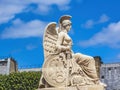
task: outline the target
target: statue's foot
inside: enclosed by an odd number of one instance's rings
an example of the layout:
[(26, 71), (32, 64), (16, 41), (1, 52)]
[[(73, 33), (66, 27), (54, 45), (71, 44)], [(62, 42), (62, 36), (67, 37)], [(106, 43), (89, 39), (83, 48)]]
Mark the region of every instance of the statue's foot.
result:
[(99, 84), (105, 87), (106, 87), (108, 86), (104, 83), (100, 82)]
[(105, 87), (107, 87), (107, 85), (99, 80), (99, 81), (96, 82), (96, 84), (101, 85)]

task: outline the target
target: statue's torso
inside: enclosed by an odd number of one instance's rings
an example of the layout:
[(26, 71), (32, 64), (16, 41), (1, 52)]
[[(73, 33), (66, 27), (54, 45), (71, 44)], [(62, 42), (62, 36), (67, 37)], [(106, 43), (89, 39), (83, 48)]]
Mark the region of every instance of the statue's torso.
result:
[(71, 46), (72, 44), (72, 40), (70, 36), (66, 33), (64, 33), (64, 37), (62, 45), (67, 46)]

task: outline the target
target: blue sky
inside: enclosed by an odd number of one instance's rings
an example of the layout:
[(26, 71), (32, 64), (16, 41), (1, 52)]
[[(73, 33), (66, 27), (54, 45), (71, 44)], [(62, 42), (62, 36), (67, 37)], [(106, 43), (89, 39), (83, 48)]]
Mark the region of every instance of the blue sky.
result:
[(89, 55), (94, 56), (101, 56), (103, 62), (105, 63), (120, 62), (120, 8), (120, 0), (23, 0), (25, 1), (17, 0), (0, 0), (0, 53), (0, 57), (9, 56), (11, 56), (16, 59), (17, 62), (19, 67), (24, 66), (37, 66), (37, 65), (41, 67), (44, 60), (43, 53), (43, 47), (42, 43), (44, 30), (45, 26), (50, 22), (58, 22), (59, 18), (63, 15), (71, 15), (72, 17), (72, 28), (69, 34), (72, 37), (73, 41), (73, 50), (75, 53), (78, 52)]

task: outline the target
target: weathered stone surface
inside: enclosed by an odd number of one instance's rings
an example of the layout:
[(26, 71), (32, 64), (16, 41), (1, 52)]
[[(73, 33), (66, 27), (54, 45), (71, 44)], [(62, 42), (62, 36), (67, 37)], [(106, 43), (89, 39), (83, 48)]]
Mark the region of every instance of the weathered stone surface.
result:
[(107, 64), (103, 64), (101, 65), (100, 74), (101, 81), (107, 84), (107, 86), (106, 90), (120, 90), (120, 63), (111, 63)]
[[(45, 59), (42, 70), (42, 76), (40, 80), (39, 87), (40, 88), (45, 87), (47, 88), (52, 86), (53, 87), (61, 87), (72, 86), (70, 87), (77, 86), (94, 85), (101, 85), (106, 86), (105, 84), (101, 83), (97, 74), (95, 65), (95, 61), (93, 57), (80, 53), (73, 53), (72, 48), (73, 43), (71, 38), (68, 34), (68, 30), (69, 32), (71, 28), (71, 20), (70, 22), (71, 16), (69, 15), (65, 15), (60, 18), (58, 27), (55, 27), (58, 25), (54, 22), (49, 23), (45, 29), (44, 37), (43, 41), (44, 51), (44, 57)], [(91, 87), (82, 87), (84, 88), (80, 87), (82, 90), (98, 90), (100, 89), (95, 89)], [(68, 88), (63, 88), (63, 89), (67, 89)], [(55, 89), (58, 90), (58, 89), (59, 88)], [(60, 89), (61, 90), (62, 88)], [(92, 89), (89, 89), (90, 88)]]
[(90, 86), (85, 86), (71, 87), (64, 87), (54, 88), (50, 88), (38, 89), (39, 90), (105, 90), (105, 88), (103, 86), (99, 85), (88, 85)]

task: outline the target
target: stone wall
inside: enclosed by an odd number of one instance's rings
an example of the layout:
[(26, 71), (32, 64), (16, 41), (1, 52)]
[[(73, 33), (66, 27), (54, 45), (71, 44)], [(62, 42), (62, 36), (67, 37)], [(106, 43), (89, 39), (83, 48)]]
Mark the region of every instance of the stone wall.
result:
[(0, 74), (6, 74), (7, 67), (5, 66), (0, 66)]
[(17, 65), (15, 61), (13, 60), (11, 60), (10, 63), (10, 73), (18, 71), (17, 70)]
[(0, 64), (0, 74), (6, 74), (7, 70), (7, 61), (1, 61)]
[(120, 63), (115, 63), (117, 64), (102, 64), (100, 70), (100, 77), (101, 81), (107, 84), (107, 89), (105, 90), (120, 90)]
[(25, 72), (36, 71), (40, 71), (41, 73), (41, 68), (30, 68), (26, 69), (18, 69), (19, 72)]

